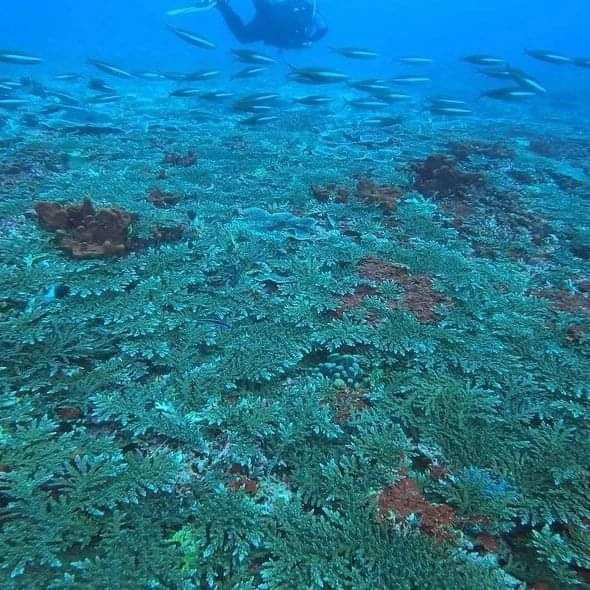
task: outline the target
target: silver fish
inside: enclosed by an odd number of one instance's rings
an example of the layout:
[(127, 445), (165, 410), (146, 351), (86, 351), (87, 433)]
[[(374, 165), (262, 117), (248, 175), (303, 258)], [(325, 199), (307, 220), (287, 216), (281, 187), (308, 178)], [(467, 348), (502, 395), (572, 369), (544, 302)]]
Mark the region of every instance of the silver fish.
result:
[(191, 88), (184, 88), (182, 89), (178, 89), (170, 92), (169, 96), (174, 97), (187, 98), (197, 96), (199, 96), (201, 91), (197, 89)]
[(343, 48), (333, 48), (332, 52), (347, 58), (365, 60), (379, 58), (379, 54), (376, 52), (368, 49), (352, 47), (345, 47)]
[(201, 93), (198, 98), (212, 102), (217, 102), (225, 100), (234, 96), (234, 94), (230, 92), (220, 91), (211, 91), (209, 92)]
[(53, 79), (58, 81), (67, 82), (71, 82), (79, 80), (83, 77), (81, 74), (73, 73), (65, 73), (67, 74), (62, 74), (54, 76)]
[(291, 66), (293, 79), (294, 78), (296, 82), (315, 84), (326, 84), (341, 83), (348, 80), (348, 76), (344, 73), (332, 70), (319, 68), (298, 68)]
[(278, 117), (274, 115), (261, 114), (257, 114), (245, 119), (241, 120), (241, 124), (252, 126), (269, 123), (278, 119)]
[(388, 104), (384, 101), (380, 100), (362, 99), (355, 99), (353, 100), (347, 100), (346, 103), (349, 106), (356, 109), (364, 110), (368, 110), (383, 109), (388, 107)]
[(536, 92), (519, 87), (506, 87), (504, 88), (495, 89), (483, 92), (480, 96), (505, 101), (512, 101), (512, 102), (525, 100), (539, 95)]
[(277, 63), (277, 60), (267, 55), (254, 51), (246, 49), (232, 49), (231, 52), (236, 56), (237, 60), (243, 63), (253, 64), (258, 65), (272, 65)]
[(200, 70), (194, 72), (185, 74), (183, 80), (186, 81), (203, 81), (211, 79), (217, 77), (222, 73), (218, 70)]
[(98, 69), (112, 76), (125, 79), (129, 79), (133, 77), (132, 74), (112, 64), (98, 60), (94, 59), (88, 59), (88, 63), (89, 63)]
[(330, 96), (317, 95), (308, 96), (295, 99), (295, 103), (302, 104), (308, 106), (323, 106), (331, 103), (333, 100)]
[(420, 76), (407, 75), (403, 76), (399, 76), (391, 80), (392, 83), (398, 85), (418, 85), (432, 82), (432, 78), (425, 76)]
[(180, 29), (175, 27), (169, 26), (168, 29), (178, 37), (184, 41), (194, 46), (205, 49), (212, 50), (216, 49), (216, 45), (210, 41), (190, 31), (184, 29)]
[(119, 95), (115, 94), (111, 95), (104, 94), (102, 95), (98, 95), (90, 97), (87, 101), (92, 104), (107, 104), (117, 102), (123, 98)]
[(432, 64), (434, 60), (432, 58), (416, 56), (408, 56), (406, 57), (402, 57), (397, 60), (401, 63), (408, 65), (428, 65)]
[(481, 54), (475, 54), (462, 57), (461, 60), (475, 65), (488, 66), (497, 66), (501, 67), (506, 65), (506, 61), (502, 58), (497, 57), (489, 55)]
[(442, 115), (455, 117), (468, 116), (474, 113), (472, 110), (464, 107), (452, 106), (433, 106), (429, 109), (432, 114), (438, 115)]
[(232, 79), (245, 79), (255, 77), (264, 72), (268, 70), (268, 67), (260, 66), (254, 67), (247, 67), (243, 69), (232, 75)]
[(13, 110), (22, 107), (26, 106), (30, 103), (26, 99), (10, 98), (4, 98), (0, 97), (0, 108), (7, 110)]
[(525, 49), (525, 53), (531, 57), (538, 60), (548, 63), (560, 65), (573, 63), (572, 58), (553, 52), (545, 50), (539, 49)]
[(35, 65), (40, 63), (43, 61), (41, 58), (28, 54), (20, 52), (7, 50), (0, 50), (0, 62), (10, 63), (22, 65)]

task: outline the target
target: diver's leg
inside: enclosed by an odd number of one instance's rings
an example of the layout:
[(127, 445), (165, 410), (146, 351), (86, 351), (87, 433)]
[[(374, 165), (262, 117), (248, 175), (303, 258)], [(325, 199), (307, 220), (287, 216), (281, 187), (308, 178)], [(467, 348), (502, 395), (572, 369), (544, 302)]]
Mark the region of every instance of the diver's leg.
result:
[(217, 7), (221, 13), (228, 27), (239, 42), (246, 43), (253, 42), (261, 40), (259, 29), (255, 18), (251, 23), (247, 24), (244, 23), (241, 18), (231, 7), (228, 0), (218, 0)]

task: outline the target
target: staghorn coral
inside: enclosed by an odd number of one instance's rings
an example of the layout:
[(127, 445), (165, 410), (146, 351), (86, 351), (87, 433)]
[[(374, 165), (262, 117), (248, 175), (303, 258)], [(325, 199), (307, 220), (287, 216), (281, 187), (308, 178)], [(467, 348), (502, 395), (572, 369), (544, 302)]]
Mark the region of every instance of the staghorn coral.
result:
[[(410, 114), (394, 135), (360, 125), (346, 145), (329, 146), (322, 126), (342, 138), (332, 119), (315, 120), (313, 130), (275, 128), (238, 135), (232, 123), (183, 120), (181, 132), (171, 124), (110, 139), (51, 134), (54, 154), (80, 151), (83, 169), (16, 175), (0, 205), (0, 344), (3, 350), (0, 431), (0, 584), (7, 590), (39, 588), (239, 588), (276, 590), (405, 588), (508, 590), (543, 582), (550, 588), (574, 590), (586, 581), (589, 450), (587, 437), (590, 394), (586, 304), (588, 267), (569, 245), (585, 244), (586, 227), (571, 229), (587, 216), (587, 199), (568, 180), (552, 179), (540, 162), (513, 139), (527, 132), (493, 125), (497, 143), (513, 146), (514, 162), (478, 155), (452, 167), (468, 175), (485, 165), (486, 187), (442, 196), (400, 198), (390, 215), (366, 215), (374, 205), (352, 196), (347, 203), (317, 205), (310, 194), (310, 178), (380, 179), (377, 186), (394, 185), (418, 154), (436, 153), (442, 142), (491, 137), (489, 127), (479, 118), (446, 129), (444, 135)], [(30, 194), (73, 202), (86, 193), (140, 216), (126, 247), (133, 255), (114, 257), (107, 263), (58, 257), (42, 232), (31, 231)], [(144, 199), (167, 145), (183, 157), (199, 134), (200, 167), (165, 166), (166, 190), (186, 197), (176, 206), (160, 209)], [(379, 515), (379, 498), (399, 504), (398, 527)], [(526, 172), (536, 186), (516, 186), (510, 167)], [(139, 129), (129, 109), (120, 109), (121, 125)], [(70, 287), (67, 297), (49, 296), (62, 285)], [(13, 140), (3, 145), (12, 162)], [(40, 142), (23, 131), (20, 141)], [(334, 381), (344, 376), (353, 386)]]

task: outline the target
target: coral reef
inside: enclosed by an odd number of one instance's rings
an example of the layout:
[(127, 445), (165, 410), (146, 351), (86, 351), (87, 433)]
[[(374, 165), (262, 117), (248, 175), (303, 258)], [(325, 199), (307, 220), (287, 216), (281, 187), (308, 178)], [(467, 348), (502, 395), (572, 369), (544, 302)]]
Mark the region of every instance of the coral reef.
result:
[(415, 518), (421, 531), (428, 535), (438, 539), (443, 539), (449, 537), (456, 518), (453, 508), (444, 504), (436, 505), (428, 502), (415, 482), (406, 476), (399, 481), (383, 489), (378, 498), (378, 511), (380, 520), (386, 520), (392, 517), (403, 523)]
[(350, 192), (346, 187), (337, 185), (336, 183), (330, 183), (323, 185), (312, 183), (310, 185), (310, 192), (315, 199), (320, 203), (333, 202), (344, 204), (348, 202), (350, 194)]
[(35, 210), (39, 224), (43, 229), (55, 233), (58, 247), (73, 257), (78, 259), (91, 258), (103, 258), (122, 255), (128, 251), (129, 229), (134, 220), (134, 215), (118, 208), (95, 208), (90, 198), (85, 198), (80, 204), (66, 204), (47, 202), (35, 202)]
[(435, 197), (439, 196), (463, 199), (484, 188), (485, 184), (483, 176), (479, 174), (464, 172), (457, 168), (456, 161), (448, 156), (439, 154), (433, 154), (423, 161), (415, 163), (412, 167), (415, 176), (414, 187), (420, 192), (426, 195)]
[(176, 167), (192, 167), (197, 163), (198, 159), (197, 153), (195, 150), (189, 149), (185, 154), (177, 152), (169, 152), (164, 155), (162, 162), (165, 165)]
[[(588, 259), (587, 131), (550, 117), (546, 145), (527, 144), (541, 135), (531, 122), (477, 118), (430, 122), (415, 108), (394, 129), (368, 125), (366, 115), (285, 114), (288, 124), (241, 128), (232, 114), (218, 118), (215, 103), (204, 114), (162, 101), (150, 101), (149, 125), (126, 95), (119, 106), (101, 108), (125, 134), (97, 136), (26, 127), (0, 142), (0, 347), (0, 586), (5, 590), (72, 589), (398, 590), (405, 587), (461, 590), (580, 589), (589, 583), (590, 468), (590, 263)], [(13, 120), (0, 132), (14, 133)]]
[(386, 213), (392, 213), (395, 209), (403, 193), (403, 191), (398, 187), (390, 185), (379, 185), (366, 178), (359, 180), (356, 189), (358, 198), (373, 206), (380, 208)]
[(151, 203), (158, 208), (166, 208), (173, 207), (181, 201), (181, 197), (179, 195), (172, 193), (163, 191), (158, 188), (153, 188), (148, 195), (147, 200)]
[(393, 301), (388, 304), (392, 310), (402, 307), (410, 310), (420, 322), (436, 322), (440, 319), (435, 310), (440, 306), (451, 304), (449, 299), (434, 291), (432, 280), (429, 276), (412, 276), (407, 268), (374, 258), (367, 258), (361, 262), (359, 270), (361, 276), (377, 284), (387, 281), (392, 281), (398, 284), (403, 290), (403, 297), (401, 301)]

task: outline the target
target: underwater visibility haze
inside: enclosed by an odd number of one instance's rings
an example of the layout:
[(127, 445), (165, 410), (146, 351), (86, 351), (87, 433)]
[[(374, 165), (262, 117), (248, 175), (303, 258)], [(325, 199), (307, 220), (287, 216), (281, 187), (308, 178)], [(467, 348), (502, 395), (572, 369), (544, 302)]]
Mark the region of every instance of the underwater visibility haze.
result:
[(27, 2), (3, 1), (0, 28), (0, 586), (4, 590), (581, 590), (590, 586), (590, 7), (585, 1), (379, 0), (130, 0)]

